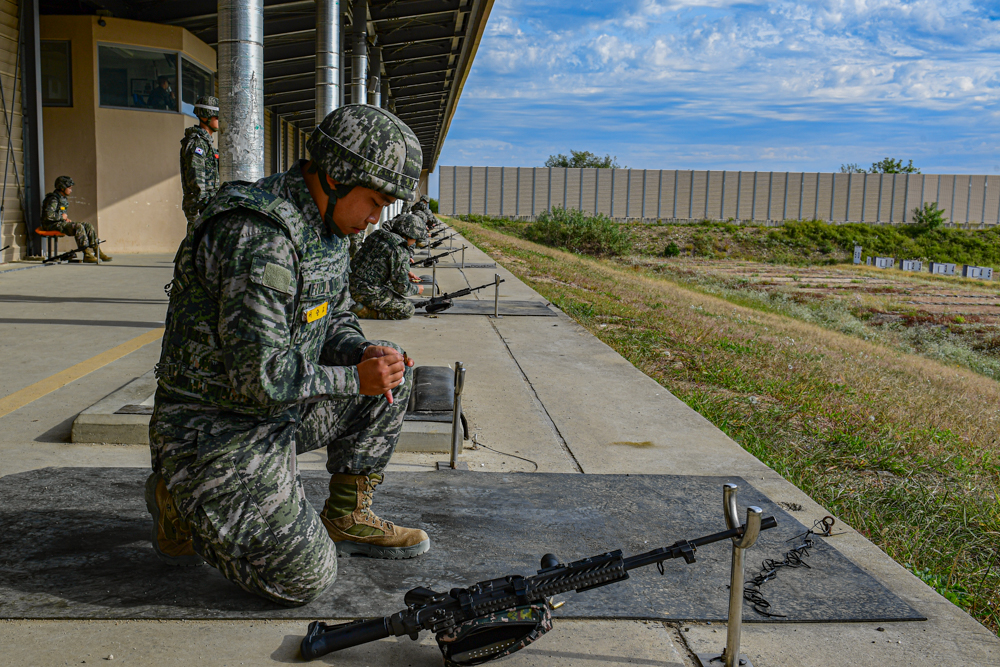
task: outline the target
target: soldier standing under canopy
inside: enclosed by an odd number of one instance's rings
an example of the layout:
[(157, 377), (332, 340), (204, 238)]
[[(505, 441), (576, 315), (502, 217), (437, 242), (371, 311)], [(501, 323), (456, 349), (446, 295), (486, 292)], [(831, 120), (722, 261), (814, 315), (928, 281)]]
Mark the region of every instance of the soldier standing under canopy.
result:
[(79, 250), (83, 250), (84, 256), (83, 261), (87, 263), (97, 263), (99, 257), (101, 261), (109, 262), (114, 258), (100, 251), (96, 231), (90, 223), (84, 222), (73, 222), (68, 215), (68, 197), (71, 193), (74, 185), (73, 179), (68, 176), (58, 176), (55, 181), (55, 188), (53, 192), (47, 194), (42, 205), (41, 223), (38, 228), (44, 231), (57, 231), (68, 236), (74, 236)]
[(352, 262), (350, 285), (351, 296), (357, 302), (352, 310), (361, 319), (410, 319), (414, 313), (414, 306), (405, 297), (423, 293), (423, 287), (413, 284), (411, 280), (409, 247), (428, 238), (423, 221), (415, 214), (403, 214), (393, 219), (386, 230), (385, 225), (368, 236)]
[(211, 96), (198, 98), (194, 106), (194, 113), (199, 119), (199, 125), (187, 128), (184, 137), (181, 141), (180, 160), (183, 194), (182, 209), (187, 219), (189, 232), (195, 220), (218, 190), (220, 185), (219, 168), (219, 156), (213, 145), (212, 135), (218, 130), (219, 99)]
[[(302, 605), (318, 596), (337, 576), (336, 554), (362, 554), (377, 558), (412, 558), (430, 549), (428, 534), (379, 518), (371, 509), (373, 493), (398, 440), (412, 382), (411, 360), (393, 343), (367, 340), (349, 307), (347, 237), (367, 228), (393, 200), (413, 197), (422, 161), (420, 143), (409, 128), (386, 110), (367, 105), (346, 105), (329, 114), (315, 130), (307, 143), (311, 158), (253, 184), (228, 182), (196, 221), (180, 247), (172, 281), (149, 436), (153, 471), (146, 484), (146, 503), (154, 519), (152, 542), (160, 559), (175, 565), (197, 565), (202, 558), (247, 591), (286, 605)], [(296, 464), (296, 455), (326, 446), (330, 493), (320, 514), (306, 501)]]

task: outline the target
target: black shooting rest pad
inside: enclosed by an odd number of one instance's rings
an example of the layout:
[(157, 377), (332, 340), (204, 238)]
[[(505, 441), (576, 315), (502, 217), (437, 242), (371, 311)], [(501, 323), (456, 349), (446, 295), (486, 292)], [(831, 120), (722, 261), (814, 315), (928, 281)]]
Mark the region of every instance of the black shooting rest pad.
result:
[[(375, 511), (404, 525), (423, 527), (432, 537), (431, 551), (413, 560), (384, 561), (357, 557), (339, 559), (338, 581), (315, 602), (297, 609), (283, 608), (242, 591), (210, 567), (176, 568), (159, 563), (149, 543), (151, 520), (144, 506), (143, 487), (148, 471), (135, 468), (48, 468), (0, 477), (0, 616), (8, 618), (345, 618), (389, 615), (403, 608), (403, 593), (417, 585), (442, 590), (508, 574), (535, 574), (542, 554), (550, 551), (566, 562), (621, 548), (626, 556), (723, 530), (722, 484), (737, 482), (741, 510), (752, 503), (777, 518), (780, 527), (764, 532), (746, 557), (748, 578), (764, 557), (778, 558), (799, 541), (785, 542), (806, 528), (740, 478), (651, 475), (516, 474), (464, 472), (390, 473), (375, 495)], [(631, 571), (628, 581), (564, 597), (569, 602), (556, 612), (559, 617), (720, 621), (726, 618), (731, 548), (727, 542), (699, 548), (696, 563), (687, 566), (681, 559), (665, 562), (665, 577), (652, 566)], [(811, 568), (784, 568), (763, 589), (775, 612), (797, 622), (925, 620), (918, 613), (835, 550), (836, 537), (820, 539), (807, 560)], [(327, 494), (328, 475), (320, 471), (301, 472), (308, 499), (320, 508)], [(765, 621), (745, 603), (746, 621)]]
[[(547, 302), (541, 301), (500, 299), (499, 304), (499, 315), (504, 316), (528, 316), (557, 317), (557, 311), (549, 308)], [(437, 313), (437, 315), (494, 315), (495, 306), (493, 298), (477, 300), (466, 297), (454, 299), (453, 306), (444, 311)], [(416, 311), (417, 315), (427, 314), (421, 309)]]

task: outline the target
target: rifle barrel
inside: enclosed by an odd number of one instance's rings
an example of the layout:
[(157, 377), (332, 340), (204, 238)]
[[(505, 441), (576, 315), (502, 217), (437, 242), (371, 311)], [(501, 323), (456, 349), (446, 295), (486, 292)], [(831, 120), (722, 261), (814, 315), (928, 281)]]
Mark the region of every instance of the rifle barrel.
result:
[[(681, 557), (681, 545), (689, 545), (697, 547), (736, 537), (740, 537), (743, 533), (743, 526), (739, 527), (669, 546), (655, 549), (651, 551), (635, 555), (624, 559), (625, 569), (627, 571), (669, 559)], [(761, 523), (761, 531), (778, 526), (774, 516), (764, 518)]]

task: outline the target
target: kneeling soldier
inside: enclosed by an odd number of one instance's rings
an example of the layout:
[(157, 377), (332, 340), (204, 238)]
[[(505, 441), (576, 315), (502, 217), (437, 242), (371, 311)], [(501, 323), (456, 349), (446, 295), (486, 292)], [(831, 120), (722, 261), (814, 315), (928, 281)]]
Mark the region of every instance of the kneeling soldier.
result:
[(414, 315), (414, 306), (405, 297), (423, 293), (423, 287), (413, 284), (409, 269), (410, 259), (409, 247), (428, 238), (423, 221), (415, 214), (404, 214), (392, 219), (390, 229), (380, 229), (370, 234), (352, 262), (350, 285), (351, 295), (356, 303), (352, 310), (361, 319), (408, 319)]
[(56, 178), (54, 191), (46, 195), (42, 205), (41, 223), (38, 228), (44, 231), (57, 231), (68, 236), (74, 236), (79, 250), (83, 250), (84, 256), (83, 261), (87, 263), (97, 263), (99, 258), (95, 254), (95, 250), (103, 262), (111, 261), (112, 257), (107, 255), (100, 250), (96, 231), (90, 223), (82, 222), (75, 222), (70, 219), (67, 212), (69, 203), (68, 198), (74, 185), (73, 179), (68, 176), (61, 176)]
[[(412, 382), (411, 360), (393, 343), (367, 341), (349, 306), (347, 236), (361, 231), (397, 198), (413, 198), (422, 163), (420, 143), (409, 128), (386, 110), (366, 105), (348, 105), (331, 112), (314, 131), (307, 144), (311, 159), (253, 184), (228, 182), (195, 222), (180, 248), (171, 285), (150, 436), (153, 472), (146, 484), (146, 503), (154, 518), (153, 545), (161, 560), (176, 565), (197, 565), (202, 558), (244, 589), (284, 605), (303, 605), (318, 596), (337, 576), (336, 554), (362, 554), (378, 558), (412, 558), (430, 549), (427, 533), (380, 519), (371, 509), (373, 493), (398, 440)], [(307, 502), (296, 464), (297, 454), (327, 447), (330, 495), (320, 514)]]

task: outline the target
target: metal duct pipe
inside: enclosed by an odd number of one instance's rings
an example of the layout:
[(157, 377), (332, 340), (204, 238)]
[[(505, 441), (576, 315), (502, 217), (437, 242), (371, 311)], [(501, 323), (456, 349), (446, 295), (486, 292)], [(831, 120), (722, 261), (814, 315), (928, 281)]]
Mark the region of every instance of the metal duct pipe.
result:
[(382, 48), (374, 45), (371, 49), (371, 57), (369, 66), (370, 74), (368, 81), (368, 103), (373, 106), (382, 107), (381, 94), (381, 66)]
[(347, 49), (350, 42), (349, 28), (346, 22), (342, 21), (340, 26), (339, 61), (341, 65), (339, 72), (339, 99), (338, 106), (343, 106), (347, 103), (345, 97), (348, 83), (346, 79), (346, 65), (348, 61), (348, 56)]
[(264, 176), (263, 42), (263, 0), (218, 0), (218, 52), (220, 111), (220, 176), (223, 181), (238, 180), (255, 181)]
[(316, 122), (317, 126), (331, 112), (340, 105), (340, 0), (316, 0), (317, 12), (316, 39)]
[(361, 104), (367, 103), (367, 73), (368, 69), (367, 44), (367, 30), (368, 4), (367, 0), (357, 0), (353, 9), (353, 38), (352, 61), (352, 103)]

